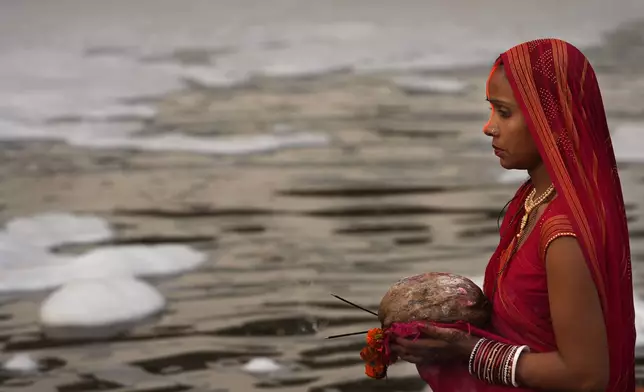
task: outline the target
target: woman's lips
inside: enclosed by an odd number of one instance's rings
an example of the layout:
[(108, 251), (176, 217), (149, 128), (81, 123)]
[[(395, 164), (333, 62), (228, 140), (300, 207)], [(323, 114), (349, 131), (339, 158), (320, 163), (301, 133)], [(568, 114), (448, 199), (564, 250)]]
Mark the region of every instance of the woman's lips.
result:
[(495, 155), (501, 157), (499, 156), (503, 155), (504, 152), (505, 151), (495, 146), (492, 146), (494, 151), (494, 153)]

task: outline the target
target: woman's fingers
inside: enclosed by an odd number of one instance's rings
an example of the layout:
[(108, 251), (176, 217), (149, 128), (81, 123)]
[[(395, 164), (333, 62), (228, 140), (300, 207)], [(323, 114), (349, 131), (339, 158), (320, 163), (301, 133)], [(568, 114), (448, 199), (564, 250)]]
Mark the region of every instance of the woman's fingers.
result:
[(395, 353), (400, 356), (400, 355), (404, 353), (405, 351), (403, 347), (395, 343), (391, 343), (389, 347)]
[(408, 362), (417, 364), (422, 362), (425, 360), (423, 357), (413, 353), (406, 349), (405, 347), (392, 343), (390, 346), (391, 350), (401, 359)]
[(430, 325), (426, 325), (419, 328), (420, 332), (425, 336), (433, 339), (440, 340), (445, 342), (452, 343), (462, 338), (463, 332), (454, 329), (442, 328)]
[(418, 328), (422, 335), (416, 339), (397, 337), (393, 337), (390, 342), (390, 347), (395, 354), (402, 360), (416, 364), (423, 363), (440, 363), (449, 361), (454, 359), (458, 349), (457, 343), (467, 337), (466, 333), (456, 329), (436, 327), (430, 324)]
[(423, 326), (419, 326), (419, 330), (424, 336), (435, 339), (442, 339), (441, 328), (436, 327), (429, 324), (427, 324)]
[(395, 343), (401, 346), (408, 350), (418, 350), (422, 351), (430, 349), (443, 348), (447, 345), (443, 340), (428, 339), (422, 338), (416, 340), (412, 340), (401, 338), (396, 338)]
[(437, 348), (423, 345), (417, 345), (403, 346), (392, 343), (390, 347), (397, 356), (406, 361), (414, 363), (423, 363), (436, 361), (439, 358), (441, 350)]

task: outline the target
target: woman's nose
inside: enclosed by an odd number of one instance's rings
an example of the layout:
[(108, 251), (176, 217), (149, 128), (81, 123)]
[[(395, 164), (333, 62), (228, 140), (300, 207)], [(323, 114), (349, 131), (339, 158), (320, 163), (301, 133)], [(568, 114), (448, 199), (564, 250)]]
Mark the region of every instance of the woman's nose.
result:
[(499, 131), (498, 132), (498, 127), (497, 127), (490, 122), (489, 122), (485, 124), (483, 128), (483, 133), (488, 136), (493, 137), (493, 136), (497, 136)]

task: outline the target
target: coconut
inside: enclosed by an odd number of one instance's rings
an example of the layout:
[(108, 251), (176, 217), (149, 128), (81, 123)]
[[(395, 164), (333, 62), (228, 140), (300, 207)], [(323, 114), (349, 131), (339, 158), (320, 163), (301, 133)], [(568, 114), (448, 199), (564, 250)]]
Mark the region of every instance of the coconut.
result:
[(454, 274), (433, 272), (421, 274), (404, 278), (393, 285), (384, 296), (381, 301), (378, 314), (383, 327), (387, 328), (393, 323), (402, 323), (414, 321), (425, 321), (450, 324), (460, 321), (469, 323), (474, 326), (483, 328), (488, 324), (491, 314), (491, 305), (480, 288), (468, 278)]

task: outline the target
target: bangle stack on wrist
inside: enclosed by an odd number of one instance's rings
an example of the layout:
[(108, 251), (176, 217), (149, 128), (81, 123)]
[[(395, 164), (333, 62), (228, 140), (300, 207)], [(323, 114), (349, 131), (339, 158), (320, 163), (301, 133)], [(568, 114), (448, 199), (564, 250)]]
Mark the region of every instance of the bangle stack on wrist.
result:
[(524, 350), (529, 350), (528, 346), (517, 346), (500, 343), (495, 341), (482, 338), (476, 344), (470, 356), (468, 367), (470, 374), (490, 384), (503, 385), (518, 387), (519, 386), (516, 380), (516, 368), (519, 357)]

